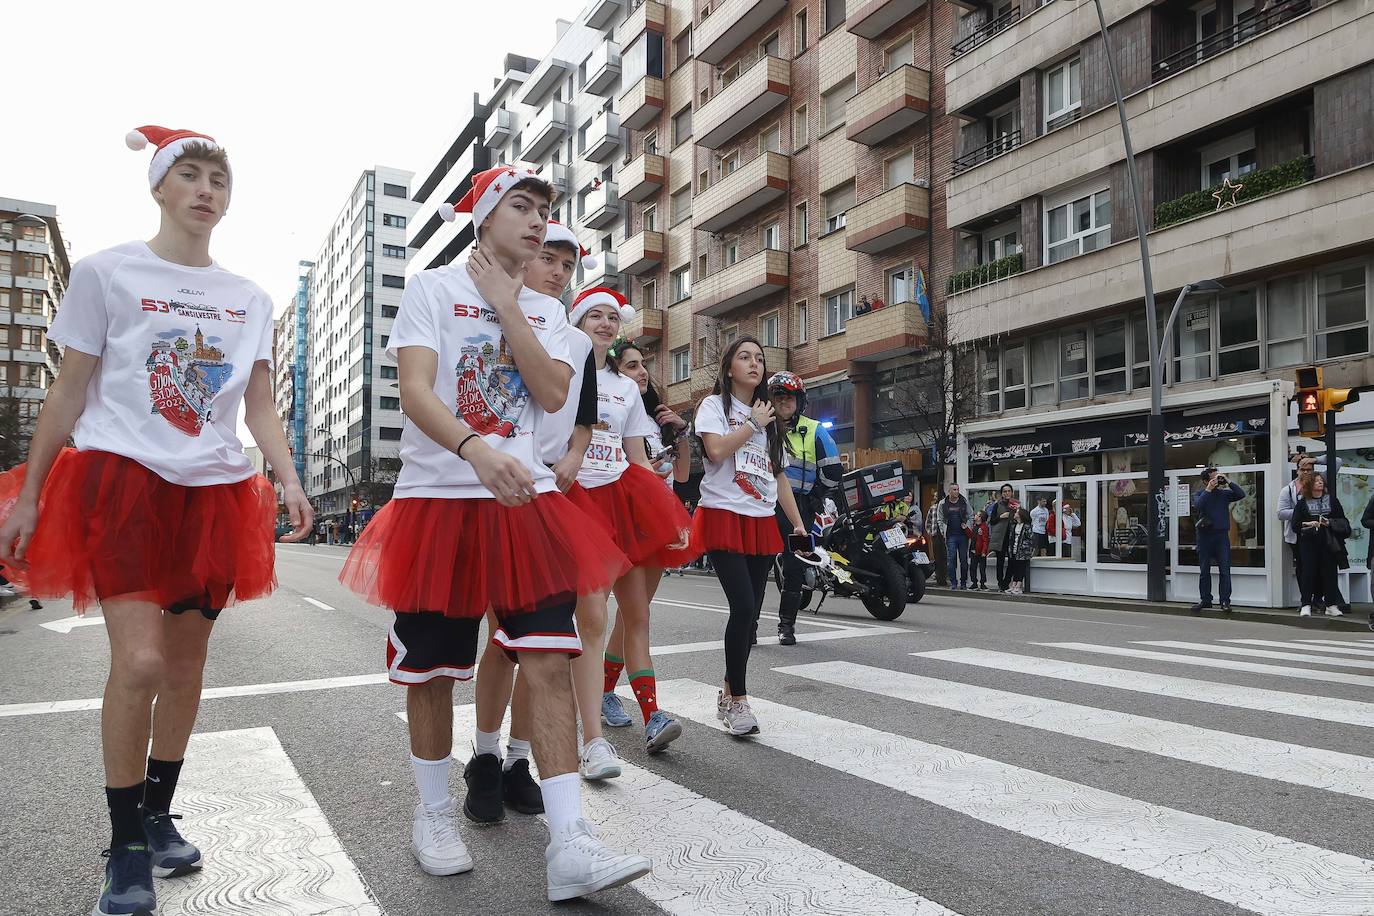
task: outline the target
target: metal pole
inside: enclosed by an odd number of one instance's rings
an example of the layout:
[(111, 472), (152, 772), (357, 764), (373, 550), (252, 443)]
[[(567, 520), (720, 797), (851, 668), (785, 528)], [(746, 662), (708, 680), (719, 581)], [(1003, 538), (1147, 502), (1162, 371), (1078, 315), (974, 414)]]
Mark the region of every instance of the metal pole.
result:
[(347, 516), (350, 533), (352, 533), (354, 522), (354, 511), (352, 507), (352, 498), (357, 496), (357, 484), (351, 469), (345, 462), (329, 453), (308, 453), (307, 457), (317, 457), (336, 462), (345, 470), (350, 486), (351, 491), (348, 504)]
[(1150, 257), (1140, 184), (1115, 55), (1111, 45), (1101, 0), (1094, 0), (1121, 128), (1138, 238), (1143, 278), (1151, 376), (1151, 406), (1147, 424), (1148, 444), (1147, 448), (1149, 497), (1147, 504), (1147, 601), (1160, 602), (1166, 599), (1165, 563), (1168, 498), (1165, 492), (1164, 445), (1164, 421), (1162, 411), (1162, 367), (1158, 358), (1164, 342), (1156, 336), (1157, 316), (1150, 264)]

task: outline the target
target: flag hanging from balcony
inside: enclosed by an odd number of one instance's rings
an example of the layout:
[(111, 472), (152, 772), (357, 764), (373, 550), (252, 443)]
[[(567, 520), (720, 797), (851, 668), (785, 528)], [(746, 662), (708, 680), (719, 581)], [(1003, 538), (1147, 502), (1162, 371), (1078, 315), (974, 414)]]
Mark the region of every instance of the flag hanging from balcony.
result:
[(915, 299), (928, 326), (932, 319), (930, 302), (927, 291), (926, 282), (923, 271), (917, 267), (915, 277)]

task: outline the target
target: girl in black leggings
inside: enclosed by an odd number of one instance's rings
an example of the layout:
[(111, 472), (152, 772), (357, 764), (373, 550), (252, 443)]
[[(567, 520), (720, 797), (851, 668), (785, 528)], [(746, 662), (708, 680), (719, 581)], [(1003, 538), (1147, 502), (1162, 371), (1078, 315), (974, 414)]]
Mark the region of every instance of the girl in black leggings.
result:
[(805, 531), (785, 474), (786, 460), (764, 382), (767, 377), (762, 346), (749, 336), (735, 339), (725, 350), (713, 394), (704, 399), (696, 413), (695, 428), (702, 441), (705, 468), (699, 505), (693, 519), (690, 552), (708, 555), (724, 591), (730, 611), (725, 636), (726, 678), (718, 699), (718, 715), (731, 735), (750, 735), (760, 730), (748, 702), (746, 674), (753, 628), (764, 597), (767, 576), (774, 556), (784, 548), (774, 516), (775, 505), (780, 505), (798, 535)]

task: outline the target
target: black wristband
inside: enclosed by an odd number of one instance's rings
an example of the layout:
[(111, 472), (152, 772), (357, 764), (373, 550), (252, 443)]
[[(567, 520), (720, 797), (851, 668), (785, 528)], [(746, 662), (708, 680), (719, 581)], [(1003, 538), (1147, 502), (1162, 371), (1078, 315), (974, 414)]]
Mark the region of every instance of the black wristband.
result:
[(477, 438), (480, 434), (472, 432), (463, 439), (455, 450), (456, 457), (462, 458), (462, 448), (473, 438)]

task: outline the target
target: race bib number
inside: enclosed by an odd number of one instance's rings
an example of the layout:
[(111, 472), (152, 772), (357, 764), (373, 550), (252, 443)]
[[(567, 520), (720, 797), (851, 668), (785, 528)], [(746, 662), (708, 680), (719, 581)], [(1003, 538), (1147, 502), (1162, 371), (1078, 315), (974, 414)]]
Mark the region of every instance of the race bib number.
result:
[(772, 476), (768, 454), (765, 447), (751, 440), (738, 451), (735, 456), (737, 472), (766, 479)]
[(626, 462), (620, 434), (608, 429), (593, 429), (592, 439), (584, 458), (584, 466), (594, 470), (606, 472), (614, 472), (624, 467)]

